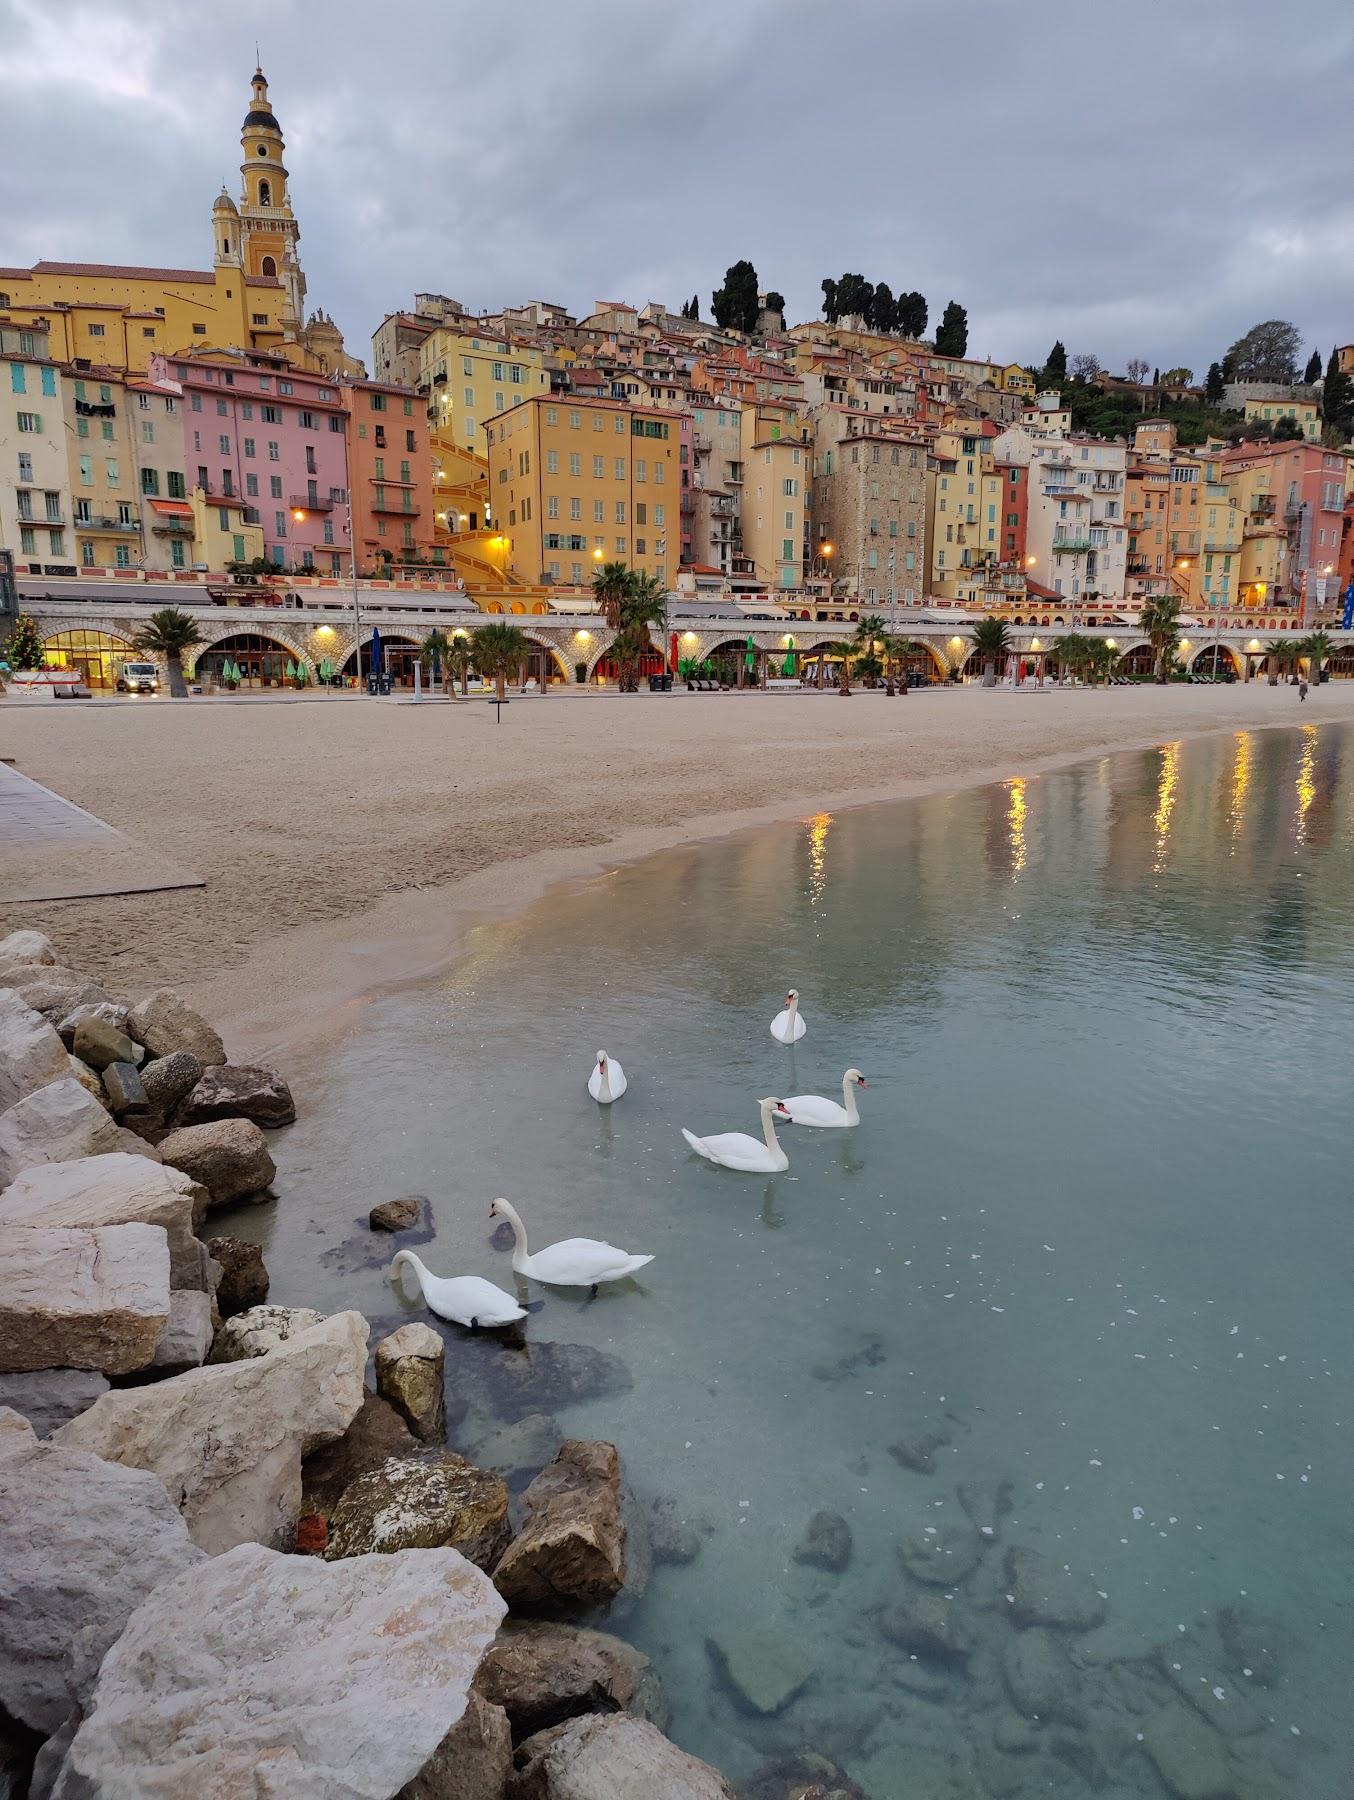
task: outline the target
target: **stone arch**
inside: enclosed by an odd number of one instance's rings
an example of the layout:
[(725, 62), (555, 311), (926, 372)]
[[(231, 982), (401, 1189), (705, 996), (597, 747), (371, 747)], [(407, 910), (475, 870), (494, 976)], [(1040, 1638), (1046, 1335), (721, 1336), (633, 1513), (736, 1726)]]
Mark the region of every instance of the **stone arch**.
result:
[[(267, 179), (261, 179), (258, 184), (259, 204), (265, 206), (271, 206), (271, 184)], [(276, 267), (273, 257), (264, 257), (263, 273), (276, 274)], [(271, 270), (266, 266), (270, 263), (274, 264)]]
[[(1236, 677), (1244, 676), (1244, 668), (1236, 650), (1215, 637), (1210, 637), (1207, 642), (1191, 652), (1184, 665), (1189, 672), (1212, 672), (1215, 647), (1220, 653), (1218, 661), (1219, 674), (1226, 665)], [(1205, 666), (1200, 666), (1200, 658), (1207, 658)], [(1224, 666), (1223, 658), (1227, 659)]]
[(290, 639), (290, 634), (275, 630), (243, 630), (237, 628), (217, 633), (210, 642), (198, 648), (194, 657), (194, 669), (197, 679), (218, 680), (227, 660), (240, 668), (244, 684), (264, 687), (285, 685), (287, 661), (304, 666), (307, 676), (313, 680), (317, 671), (311, 657)]
[(525, 615), (527, 610), (525, 602), (519, 599), (514, 599), (510, 604), (509, 610), (512, 615)]
[[(44, 634), (43, 645), (44, 665), (48, 667), (69, 668), (78, 673), (81, 680), (89, 687), (107, 689), (116, 685), (118, 664), (139, 658), (130, 636), (103, 629), (67, 625), (64, 629)], [(141, 660), (153, 661), (158, 659), (147, 656)]]
[(572, 684), (575, 679), (575, 669), (567, 660), (559, 645), (542, 632), (529, 630), (525, 630), (523, 634), (529, 642), (546, 652), (553, 661), (565, 683)]

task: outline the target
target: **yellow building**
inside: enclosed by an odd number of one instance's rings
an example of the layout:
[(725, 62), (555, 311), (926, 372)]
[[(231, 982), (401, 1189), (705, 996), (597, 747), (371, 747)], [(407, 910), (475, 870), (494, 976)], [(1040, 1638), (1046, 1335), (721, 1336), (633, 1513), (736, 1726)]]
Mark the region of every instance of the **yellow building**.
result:
[(232, 563), (245, 564), (263, 560), (265, 552), (262, 524), (246, 522), (248, 509), (243, 497), (209, 496), (199, 485), (189, 495), (194, 527), (193, 559), (195, 564), (213, 571), (225, 569)]
[(1304, 438), (1308, 441), (1320, 440), (1322, 425), (1319, 406), (1314, 399), (1247, 399), (1244, 403), (1244, 416), (1247, 422), (1260, 421), (1271, 424), (1283, 419), (1294, 419), (1301, 425)]
[(927, 485), (927, 546), (929, 557), (928, 595), (980, 607), (989, 566), (1001, 560), (1001, 523), (1004, 500), (1004, 476), (995, 467), (990, 438), (983, 434), (980, 420), (961, 421), (938, 432), (933, 440)]
[(70, 369), (62, 384), (73, 525), (80, 567), (134, 568), (144, 555), (137, 454), (126, 383), (106, 370), (83, 373)]
[(1227, 485), (1242, 528), (1237, 587), (1240, 603), (1254, 608), (1279, 602), (1289, 571), (1289, 546), (1288, 529), (1279, 498), (1270, 484), (1275, 478), (1270, 459), (1261, 458), (1251, 465), (1233, 468), (1226, 472)]
[(734, 551), (733, 564), (770, 588), (793, 589), (801, 584), (807, 551), (806, 524), (812, 472), (812, 455), (809, 429), (793, 407), (771, 403), (745, 404), (739, 417), (743, 480), (740, 503), (740, 542)]
[(438, 326), (425, 337), (419, 349), (419, 387), (428, 395), (429, 425), (434, 473), (433, 505), (439, 543), (459, 534), (484, 532), (491, 522), (485, 431), (487, 424), (523, 401), (549, 391), (550, 378), (540, 348), (480, 330), (473, 321)]
[(361, 365), (344, 354), (340, 331), (322, 312), (304, 320), (305, 285), (296, 250), (301, 230), (290, 205), (282, 133), (269, 104), (265, 77), (256, 69), (241, 136), (243, 191), (238, 205), (223, 190), (212, 206), (213, 263), (210, 269), (160, 268), (77, 262), (39, 262), (29, 269), (0, 268), (0, 310), (20, 324), (49, 321), (51, 357), (64, 363), (81, 359), (124, 373), (144, 374), (151, 355), (207, 347), (278, 349), (298, 366), (333, 373), (362, 373)]
[(680, 420), (660, 409), (601, 399), (543, 394), (531, 397), (491, 419), (485, 428), (493, 525), (490, 547), (508, 577), (527, 583), (586, 585), (599, 562), (618, 560), (667, 584), (675, 578), (680, 551)]

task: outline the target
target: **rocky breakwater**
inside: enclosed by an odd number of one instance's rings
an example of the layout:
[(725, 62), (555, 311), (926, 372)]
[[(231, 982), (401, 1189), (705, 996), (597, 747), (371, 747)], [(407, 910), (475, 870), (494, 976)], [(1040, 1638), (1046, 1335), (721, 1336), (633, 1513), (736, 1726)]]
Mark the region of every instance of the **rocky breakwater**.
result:
[[(195, 1800), (237, 1792), (414, 1800), (728, 1797), (728, 1783), (662, 1735), (668, 1709), (648, 1660), (616, 1636), (578, 1623), (643, 1590), (658, 1534), (631, 1526), (614, 1445), (565, 1437), (540, 1408), (627, 1378), (621, 1365), (591, 1367), (581, 1346), (494, 1347), (482, 1383), (446, 1366), (451, 1329), (407, 1323), (375, 1345), (374, 1389), (367, 1384), (370, 1325), (360, 1314), (269, 1303), (268, 1274), (254, 1245), (205, 1235), (213, 1208), (245, 1198), (275, 1202), (276, 1166), (265, 1134), (296, 1116), (288, 1086), (273, 1070), (229, 1063), (220, 1035), (172, 991), (124, 998), (60, 964), (47, 938), (23, 931), (0, 940), (0, 1706), (17, 1733), (2, 1773), (36, 1800), (163, 1794)], [(483, 1465), (445, 1443), (478, 1390), (491, 1431)]]

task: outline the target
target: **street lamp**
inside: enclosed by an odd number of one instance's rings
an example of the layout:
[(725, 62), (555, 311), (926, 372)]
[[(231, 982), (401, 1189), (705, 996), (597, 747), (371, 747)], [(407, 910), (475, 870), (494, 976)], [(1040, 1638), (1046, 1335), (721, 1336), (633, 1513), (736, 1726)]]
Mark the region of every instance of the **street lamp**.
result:
[[(348, 531), (355, 647), (354, 653), (358, 693), (362, 692), (361, 647), (361, 622), (355, 540), (355, 530), (351, 490), (348, 499)], [(292, 519), (299, 523), (308, 517), (304, 508), (292, 508)]]

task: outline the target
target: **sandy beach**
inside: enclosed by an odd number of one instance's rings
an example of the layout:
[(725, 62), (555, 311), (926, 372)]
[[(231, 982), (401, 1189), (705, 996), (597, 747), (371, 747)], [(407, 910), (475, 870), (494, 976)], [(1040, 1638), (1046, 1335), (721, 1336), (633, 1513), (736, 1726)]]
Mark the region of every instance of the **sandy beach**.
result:
[(890, 700), (879, 694), (600, 696), (584, 694), (517, 700), (498, 723), (483, 700), (405, 705), (362, 700), (0, 708), (0, 751), (34, 779), (207, 878), (205, 889), (0, 908), (0, 931), (28, 924), (49, 933), (64, 959), (125, 990), (164, 980), (185, 988), (225, 1029), (237, 1053), (265, 1054), (346, 1016), (362, 995), (445, 965), (472, 925), (523, 906), (550, 886), (668, 846), (783, 817), (1011, 776), (1191, 734), (1354, 718), (1354, 683), (1326, 685), (1301, 706), (1292, 687), (1247, 686), (1005, 691), (955, 687)]

